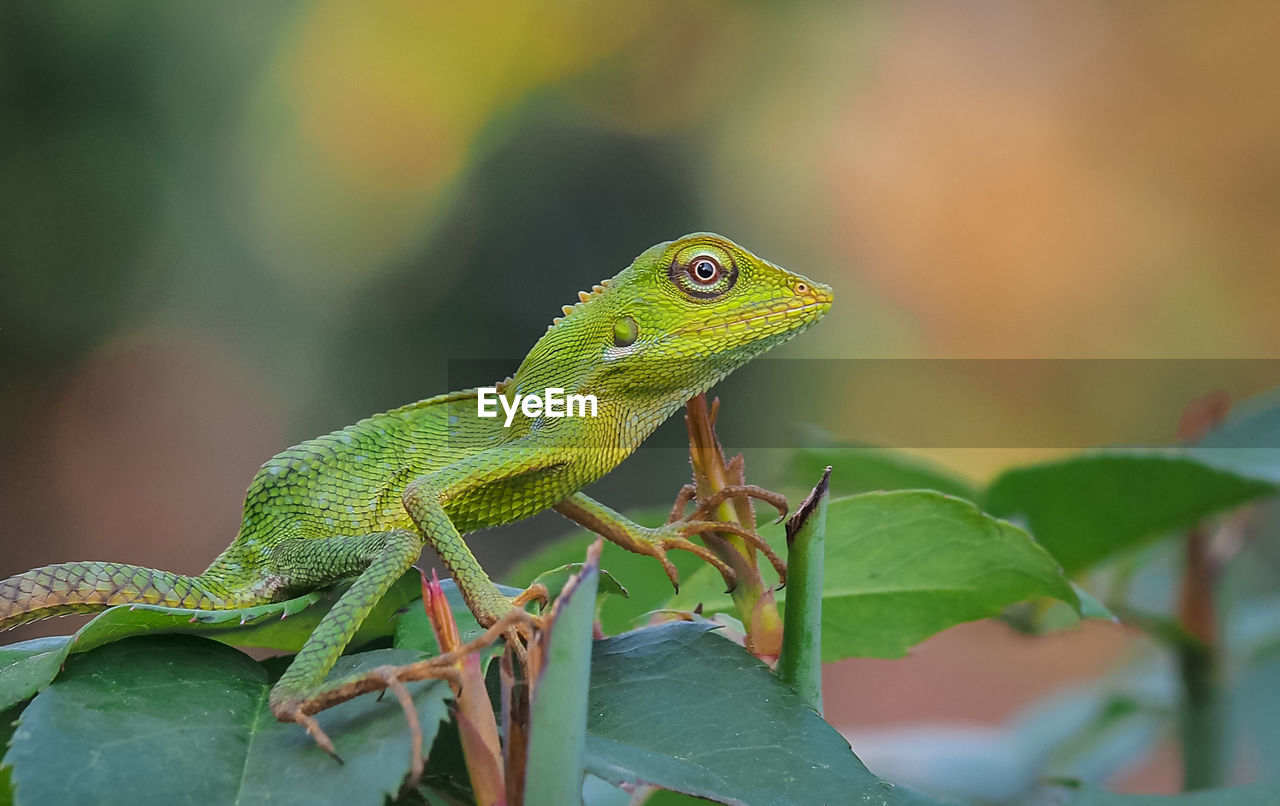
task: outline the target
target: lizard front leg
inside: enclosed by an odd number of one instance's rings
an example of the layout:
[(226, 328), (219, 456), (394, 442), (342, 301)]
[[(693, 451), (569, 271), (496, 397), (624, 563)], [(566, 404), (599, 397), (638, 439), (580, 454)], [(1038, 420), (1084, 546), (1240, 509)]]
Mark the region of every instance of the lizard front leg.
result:
[(342, 537), (285, 540), (271, 551), (270, 560), (276, 571), (292, 585), (318, 587), (358, 574), (355, 581), (320, 622), (284, 674), (271, 689), (269, 703), (272, 712), (279, 720), (300, 723), (325, 751), (336, 756), (333, 744), (319, 727), (312, 715), (325, 707), (323, 695), (346, 684), (346, 680), (326, 681), (326, 677), (364, 619), (396, 580), (410, 568), (421, 552), (422, 538), (410, 530), (394, 530), (360, 537)]
[(513, 599), (503, 594), (491, 580), (474, 556), (445, 510), (443, 501), (460, 490), (451, 488), (446, 480), (435, 474), (416, 479), (407, 486), (402, 497), (405, 509), (426, 539), (444, 563), (468, 606), (482, 627), (491, 627), (515, 608), (521, 608), (530, 601), (539, 600), (546, 604), (546, 589), (537, 585)]
[(554, 505), (556, 511), (578, 524), (631, 552), (654, 557), (660, 561), (674, 588), (679, 589), (678, 571), (666, 556), (668, 550), (678, 549), (693, 553), (714, 567), (721, 573), (730, 589), (736, 585), (736, 574), (730, 566), (705, 547), (692, 542), (689, 537), (707, 532), (728, 532), (742, 537), (766, 556), (777, 571), (782, 582), (786, 579), (786, 565), (759, 535), (739, 524), (697, 519), (675, 520), (655, 529), (638, 524), (603, 504), (580, 492), (571, 495)]

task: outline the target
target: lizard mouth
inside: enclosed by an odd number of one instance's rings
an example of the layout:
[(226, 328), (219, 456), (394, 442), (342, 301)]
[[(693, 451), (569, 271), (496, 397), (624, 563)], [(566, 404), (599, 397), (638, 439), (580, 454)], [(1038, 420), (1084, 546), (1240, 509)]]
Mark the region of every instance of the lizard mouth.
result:
[[(733, 318), (714, 321), (678, 331), (683, 334), (694, 334), (717, 330), (723, 330), (756, 324), (777, 325), (785, 323), (789, 326), (785, 330), (803, 323), (812, 323), (825, 314), (833, 303), (830, 297), (807, 302), (800, 304), (761, 306), (750, 309), (743, 315)], [(776, 332), (779, 328), (772, 327), (770, 331)]]

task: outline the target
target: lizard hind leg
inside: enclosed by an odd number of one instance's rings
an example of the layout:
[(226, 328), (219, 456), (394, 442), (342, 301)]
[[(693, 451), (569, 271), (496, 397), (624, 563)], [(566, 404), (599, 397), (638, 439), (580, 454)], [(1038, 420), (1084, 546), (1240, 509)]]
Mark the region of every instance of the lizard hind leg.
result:
[(130, 604), (148, 604), (197, 609), (219, 609), (231, 606), (223, 590), (208, 580), (126, 564), (99, 562), (71, 562), (40, 567), (0, 581), (0, 630), (41, 619), (74, 613), (98, 612), (115, 605)]

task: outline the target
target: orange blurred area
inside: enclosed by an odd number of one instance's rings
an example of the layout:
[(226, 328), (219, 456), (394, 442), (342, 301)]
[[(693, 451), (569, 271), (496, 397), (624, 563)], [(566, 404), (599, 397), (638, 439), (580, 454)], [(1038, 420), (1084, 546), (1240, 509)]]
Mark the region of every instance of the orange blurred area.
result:
[[(290, 444), (450, 387), (457, 361), (479, 358), (516, 362), (577, 291), (615, 273), (652, 243), (711, 229), (835, 288), (837, 302), (823, 324), (778, 353), (795, 358), (1280, 358), (1280, 47), (1280, 6), (1273, 3), (1023, 4), (1006, 0), (881, 4), (494, 2), (476, 4), (306, 1), (235, 5), (234, 15), (187, 3), (99, 7), (11, 3), (0, 10), (0, 410), (8, 426), (0, 437), (0, 577), (62, 559), (111, 560), (197, 572), (236, 534), (244, 489), (260, 463)], [(1173, 382), (1130, 391), (1019, 382), (963, 383), (940, 415), (944, 434), (991, 433), (998, 444), (943, 445), (920, 420), (936, 388), (918, 379), (850, 403), (867, 378), (835, 369), (760, 414), (849, 440), (892, 440), (980, 480), (1012, 463), (1141, 434), (1173, 439), (1179, 400), (1213, 391)], [(1035, 699), (1105, 675), (1129, 651), (1130, 636), (1109, 624), (1034, 640), (986, 622), (939, 635), (905, 661), (845, 661), (827, 669), (829, 716), (843, 730), (940, 720), (1000, 726)], [(638, 456), (605, 482), (621, 508), (665, 503), (688, 475), (683, 456)], [(548, 518), (476, 540), (493, 574), (565, 526)], [(1110, 781), (1135, 791), (1174, 791), (1178, 766), (1164, 754)], [(1239, 396), (1271, 377), (1261, 370), (1218, 385)], [(751, 410), (752, 391), (726, 383), (725, 406)], [(752, 482), (778, 478), (782, 460), (752, 465)], [(14, 638), (67, 630), (57, 621), (23, 628)], [(752, 438), (747, 429), (721, 435), (730, 450)], [(1019, 442), (1033, 414), (1037, 438)]]

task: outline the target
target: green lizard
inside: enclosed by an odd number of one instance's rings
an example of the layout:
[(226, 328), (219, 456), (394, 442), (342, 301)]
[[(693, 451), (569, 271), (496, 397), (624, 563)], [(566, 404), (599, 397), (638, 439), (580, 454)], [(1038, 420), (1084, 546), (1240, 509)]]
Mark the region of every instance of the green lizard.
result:
[(237, 608), (277, 601), (354, 578), (270, 692), (270, 709), (279, 720), (301, 723), (329, 753), (334, 749), (310, 715), (332, 704), (332, 695), (347, 682), (325, 679), (365, 616), (428, 544), (439, 554), (481, 625), (492, 626), (538, 592), (509, 600), (491, 582), (461, 537), (469, 532), (522, 519), (549, 507), (631, 551), (659, 558), (673, 584), (679, 583), (666, 551), (689, 550), (717, 567), (732, 587), (733, 570), (689, 537), (714, 530), (739, 534), (780, 563), (756, 535), (736, 525), (698, 519), (727, 494), (770, 498), (757, 488), (729, 488), (684, 519), (653, 529), (636, 524), (578, 491), (616, 466), (678, 408), (738, 367), (814, 324), (831, 307), (831, 289), (773, 265), (718, 235), (696, 234), (649, 248), (621, 273), (580, 294), (531, 349), (514, 376), (496, 387), (506, 399), (558, 389), (597, 397), (596, 417), (478, 416), (476, 389), (425, 399), (293, 447), (268, 460), (249, 485), (239, 535), (206, 571), (195, 577), (107, 562), (75, 562), (46, 566), (0, 581), (0, 630), (41, 618), (136, 603), (199, 609)]

